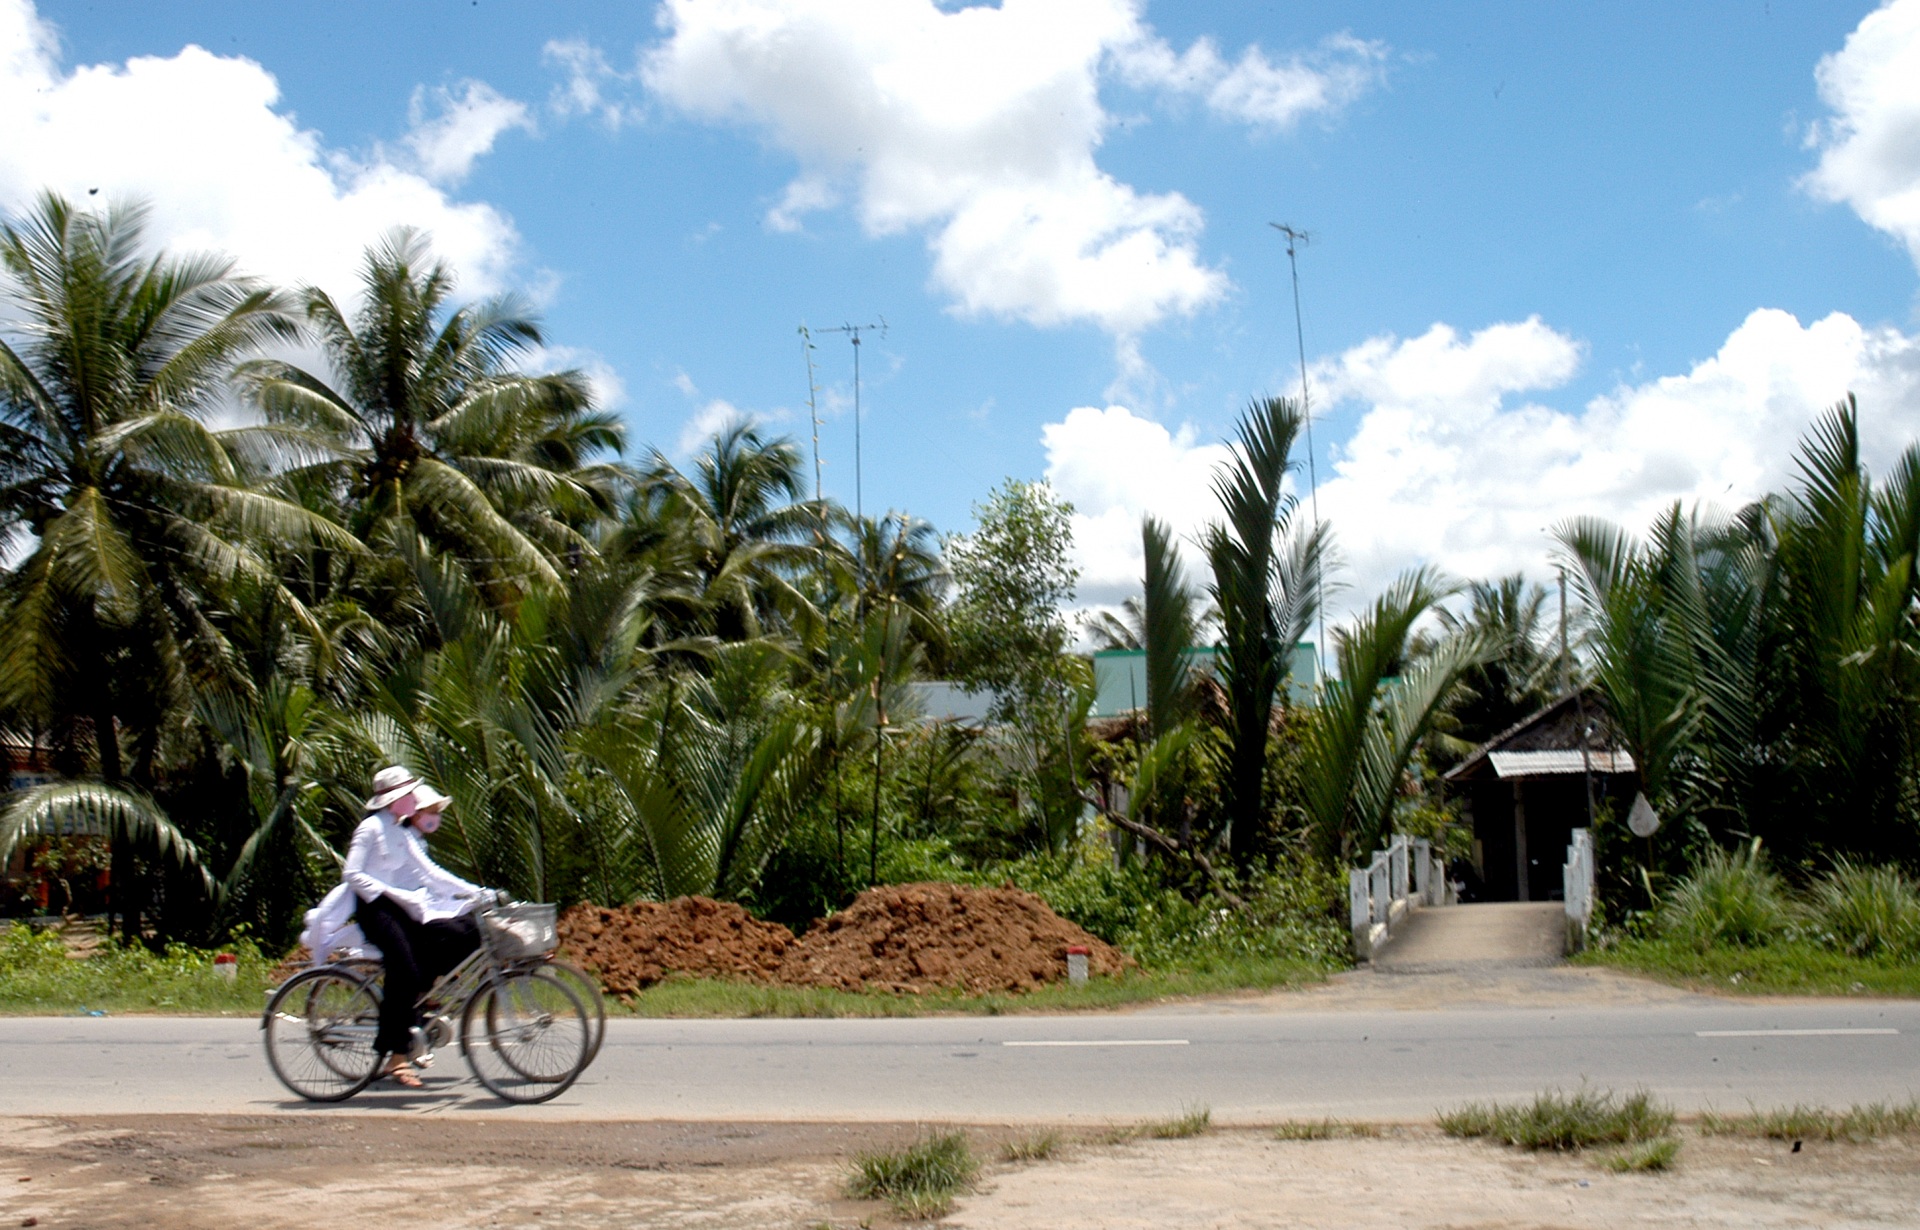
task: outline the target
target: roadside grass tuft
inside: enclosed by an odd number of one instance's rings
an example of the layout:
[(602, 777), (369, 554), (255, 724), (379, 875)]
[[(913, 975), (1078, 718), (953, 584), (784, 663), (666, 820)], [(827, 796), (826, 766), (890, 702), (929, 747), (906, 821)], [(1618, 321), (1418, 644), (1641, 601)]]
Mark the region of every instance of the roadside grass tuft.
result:
[(1094, 1138), (1097, 1142), (1112, 1145), (1143, 1139), (1184, 1139), (1204, 1134), (1211, 1129), (1211, 1112), (1209, 1107), (1197, 1104), (1188, 1104), (1180, 1115), (1166, 1119), (1146, 1121), (1136, 1124), (1111, 1127)]
[(1626, 1144), (1652, 1140), (1667, 1134), (1674, 1124), (1674, 1112), (1641, 1090), (1620, 1098), (1612, 1092), (1583, 1089), (1570, 1095), (1551, 1090), (1537, 1095), (1530, 1104), (1470, 1103), (1438, 1116), (1438, 1124), (1446, 1134), (1457, 1137), (1496, 1139), (1508, 1145), (1532, 1150), (1572, 1150), (1600, 1144)]
[(911, 1221), (939, 1218), (951, 1210), (954, 1196), (971, 1188), (980, 1168), (964, 1132), (954, 1131), (927, 1135), (903, 1149), (860, 1154), (846, 1190), (856, 1199), (886, 1199), (898, 1215)]
[(1053, 1129), (1015, 1137), (1002, 1143), (1000, 1154), (1002, 1161), (1009, 1163), (1028, 1163), (1048, 1160), (1058, 1153), (1065, 1141), (1060, 1133)]
[(1208, 1106), (1193, 1104), (1184, 1108), (1180, 1115), (1168, 1119), (1148, 1122), (1142, 1126), (1143, 1134), (1153, 1139), (1181, 1139), (1195, 1137), (1206, 1133), (1211, 1127), (1211, 1112)]
[(1840, 1111), (1802, 1105), (1738, 1114), (1726, 1114), (1710, 1111), (1701, 1115), (1696, 1126), (1702, 1135), (1750, 1137), (1781, 1140), (1866, 1141), (1884, 1136), (1920, 1133), (1920, 1098), (1903, 1104), (1879, 1103), (1856, 1105)]
[(1608, 1158), (1606, 1164), (1609, 1169), (1618, 1172), (1661, 1172), (1671, 1168), (1681, 1149), (1681, 1140), (1672, 1136), (1665, 1136), (1641, 1142)]
[(1275, 1126), (1273, 1134), (1276, 1139), (1284, 1141), (1315, 1141), (1374, 1138), (1382, 1134), (1376, 1126), (1366, 1123), (1325, 1118), (1320, 1120), (1287, 1120)]

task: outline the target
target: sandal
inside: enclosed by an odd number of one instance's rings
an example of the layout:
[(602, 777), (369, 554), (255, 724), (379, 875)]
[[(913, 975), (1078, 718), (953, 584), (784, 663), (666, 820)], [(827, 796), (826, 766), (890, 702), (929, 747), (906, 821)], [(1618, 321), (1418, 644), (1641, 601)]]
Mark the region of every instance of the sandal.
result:
[(410, 1063), (403, 1060), (391, 1064), (380, 1074), (380, 1078), (407, 1089), (422, 1089), (425, 1085)]

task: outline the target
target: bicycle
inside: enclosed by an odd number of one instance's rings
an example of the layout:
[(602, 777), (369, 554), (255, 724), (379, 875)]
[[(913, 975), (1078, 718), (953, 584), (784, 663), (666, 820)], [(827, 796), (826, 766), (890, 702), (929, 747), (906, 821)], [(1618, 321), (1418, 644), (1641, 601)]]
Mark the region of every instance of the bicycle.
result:
[[(415, 1031), (413, 1060), (422, 1067), (432, 1062), (433, 1051), (454, 1041), (456, 1013), (460, 1051), (476, 1078), (494, 1095), (519, 1104), (553, 1099), (572, 1085), (597, 1052), (604, 1021), (597, 1029), (580, 997), (559, 974), (548, 965), (558, 939), (553, 905), (500, 902), (478, 911), (480, 946), (421, 997), (426, 1023)], [(374, 1046), (382, 991), (379, 962), (355, 960), (316, 966), (291, 978), (272, 994), (261, 1020), (269, 1066), (287, 1089), (310, 1101), (336, 1102), (353, 1096), (379, 1077), (380, 1057)]]

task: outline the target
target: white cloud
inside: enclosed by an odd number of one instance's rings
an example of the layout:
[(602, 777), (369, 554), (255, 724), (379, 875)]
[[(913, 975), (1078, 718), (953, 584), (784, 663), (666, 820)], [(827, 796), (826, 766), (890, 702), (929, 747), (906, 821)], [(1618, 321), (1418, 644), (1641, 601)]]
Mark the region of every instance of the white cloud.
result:
[[(1089, 321), (1122, 337), (1214, 303), (1229, 286), (1225, 273), (1204, 263), (1197, 248), (1202, 212), (1179, 193), (1142, 193), (1102, 171), (1093, 158), (1110, 120), (1098, 99), (1102, 75), (1119, 69), (1144, 82), (1182, 91), (1189, 87), (1133, 61), (1192, 61), (1215, 108), (1269, 126), (1311, 111), (1331, 111), (1358, 89), (1346, 68), (1319, 69), (1297, 60), (1275, 67), (1255, 48), (1229, 69), (1210, 46), (1176, 57), (1140, 19), (1137, 0), (1006, 0), (996, 7), (945, 8), (923, 0), (665, 0), (660, 20), (668, 35), (642, 57), (642, 77), (654, 92), (691, 116), (750, 124), (799, 161), (801, 171), (766, 218), (772, 229), (795, 230), (805, 212), (830, 206), (849, 190), (866, 231), (876, 236), (925, 229), (934, 261), (933, 280), (963, 314), (999, 316), (1043, 326)], [(1368, 59), (1348, 49), (1343, 65)]]
[(1320, 369), (1333, 398), (1360, 401), (1366, 408), (1355, 433), (1337, 453), (1334, 476), (1321, 487), (1320, 508), (1339, 534), (1358, 596), (1370, 594), (1400, 569), (1427, 560), (1460, 577), (1486, 577), (1521, 569), (1542, 577), (1548, 568), (1550, 526), (1572, 515), (1597, 515), (1641, 531), (1672, 501), (1706, 502), (1728, 511), (1790, 480), (1796, 443), (1812, 419), (1852, 390), (1860, 395), (1869, 463), (1885, 464), (1920, 425), (1920, 343), (1891, 329), (1868, 329), (1839, 312), (1805, 327), (1788, 313), (1764, 308), (1751, 314), (1712, 356), (1683, 373), (1619, 388), (1572, 414), (1524, 399), (1569, 380), (1580, 353), (1576, 342), (1534, 321), (1485, 329), (1464, 341), (1442, 325), (1415, 339), (1370, 341)]
[(1920, 1), (1896, 0), (1864, 18), (1839, 51), (1822, 58), (1815, 72), (1821, 98), (1836, 114), (1811, 129), (1808, 142), (1820, 150), (1819, 166), (1804, 179), (1804, 187), (1819, 197), (1848, 204), (1865, 222), (1904, 241), (1915, 263), (1920, 263)]
[(566, 80), (553, 88), (548, 104), (551, 111), (560, 117), (591, 116), (612, 131), (642, 118), (642, 113), (612, 95), (632, 79), (632, 75), (614, 69), (601, 51), (583, 39), (550, 40), (542, 50), (542, 61), (566, 72)]
[(677, 440), (677, 449), (680, 456), (689, 458), (711, 441), (714, 436), (736, 424), (754, 421), (753, 417), (724, 399), (713, 399), (698, 407), (683, 424)]
[[(1225, 443), (1200, 441), (1193, 427), (1184, 425), (1175, 431), (1118, 405), (1072, 409), (1061, 422), (1045, 425), (1041, 435), (1048, 459), (1046, 478), (1059, 495), (1074, 505), (1073, 527), (1076, 561), (1081, 573), (1077, 596), (1082, 603), (1111, 604), (1138, 593), (1144, 564), (1141, 542), (1141, 518), (1150, 513), (1170, 523), (1178, 537), (1191, 541), (1216, 513), (1211, 488), (1213, 470), (1229, 456)], [(1181, 547), (1190, 573), (1198, 578), (1199, 550), (1187, 540)]]
[[(1705, 502), (1727, 510), (1791, 482), (1796, 445), (1812, 420), (1852, 390), (1860, 399), (1864, 460), (1880, 474), (1920, 432), (1920, 340), (1889, 328), (1869, 328), (1838, 312), (1806, 326), (1784, 311), (1752, 312), (1713, 355), (1680, 374), (1620, 387), (1569, 413), (1536, 400), (1576, 374), (1583, 346), (1535, 319), (1496, 325), (1465, 336), (1443, 324), (1411, 339), (1380, 337), (1314, 366), (1316, 401), (1358, 403), (1361, 419), (1319, 491), (1319, 505), (1347, 561), (1342, 606), (1365, 602), (1401, 569), (1428, 561), (1461, 578), (1485, 578), (1521, 569), (1542, 579), (1550, 572), (1550, 526), (1575, 514), (1605, 517), (1640, 532), (1672, 501)], [(1043, 431), (1050, 480), (1073, 502), (1089, 601), (1115, 601), (1139, 588), (1139, 513), (1154, 510), (1188, 534), (1215, 514), (1207, 481), (1225, 450), (1112, 407), (1075, 410)]]
[(151, 237), (176, 250), (210, 249), (233, 253), (247, 271), (285, 282), (312, 282), (351, 293), (365, 246), (395, 225), (412, 224), (432, 232), (437, 252), (460, 270), (466, 290), (487, 293), (507, 286), (520, 241), (510, 220), (491, 205), (456, 201), (422, 175), (377, 156), (363, 162), (327, 145), (319, 133), (302, 127), (283, 109), (276, 78), (256, 62), (188, 46), (173, 56), (139, 56), (123, 63), (67, 67), (60, 61), (56, 37), (26, 0), (0, 0), (0, 116), (6, 116), (0, 147), (0, 210), (16, 214), (46, 187), (78, 200), (141, 196), (153, 202)]
[(1237, 62), (1229, 65), (1211, 39), (1197, 40), (1186, 52), (1177, 54), (1164, 41), (1151, 37), (1121, 50), (1115, 58), (1123, 78), (1135, 85), (1200, 96), (1215, 114), (1259, 127), (1284, 130), (1308, 115), (1336, 112), (1378, 84), (1384, 76), (1385, 45), (1343, 34), (1328, 38), (1313, 56), (1293, 56), (1275, 65), (1258, 45), (1245, 49)]
[[(483, 81), (466, 80), (459, 95), (443, 87), (430, 92), (423, 86), (415, 88), (410, 105), (411, 130), (404, 139), (423, 174), (433, 182), (452, 185), (464, 180), (478, 159), (490, 152), (497, 138), (508, 129), (535, 131), (529, 110), (523, 102), (503, 96)], [(438, 114), (428, 114), (430, 98)]]

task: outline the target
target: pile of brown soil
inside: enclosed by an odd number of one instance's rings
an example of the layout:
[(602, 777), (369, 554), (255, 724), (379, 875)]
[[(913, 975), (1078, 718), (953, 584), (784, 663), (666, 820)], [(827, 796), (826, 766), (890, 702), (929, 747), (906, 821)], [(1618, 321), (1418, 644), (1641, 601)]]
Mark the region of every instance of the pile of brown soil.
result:
[(568, 909), (557, 926), (564, 954), (597, 973), (609, 994), (631, 995), (675, 972), (705, 977), (771, 981), (781, 967), (783, 956), (796, 940), (784, 926), (757, 920), (739, 905), (700, 897), (682, 897), (664, 903), (640, 902), (613, 909), (583, 904)]
[(1059, 916), (1039, 896), (1013, 888), (975, 888), (944, 883), (921, 883), (877, 887), (862, 893), (847, 909), (818, 921), (786, 955), (777, 975), (782, 982), (853, 990), (882, 989), (911, 993), (939, 988), (960, 989), (973, 993), (1029, 991), (1066, 977), (1067, 947), (1085, 946), (1093, 974), (1115, 975), (1134, 963), (1124, 954)]
[(582, 904), (569, 909), (558, 922), (563, 954), (596, 972), (609, 994), (632, 995), (673, 973), (848, 990), (874, 989), (910, 993), (946, 988), (978, 993), (1028, 991), (1065, 978), (1068, 947), (1086, 947), (1091, 973), (1115, 976), (1134, 964), (1130, 958), (1054, 913), (1040, 897), (1014, 888), (976, 888), (940, 883), (883, 886), (861, 893), (847, 909), (818, 921), (798, 941), (782, 926), (757, 920), (738, 905), (696, 896), (610, 908)]

